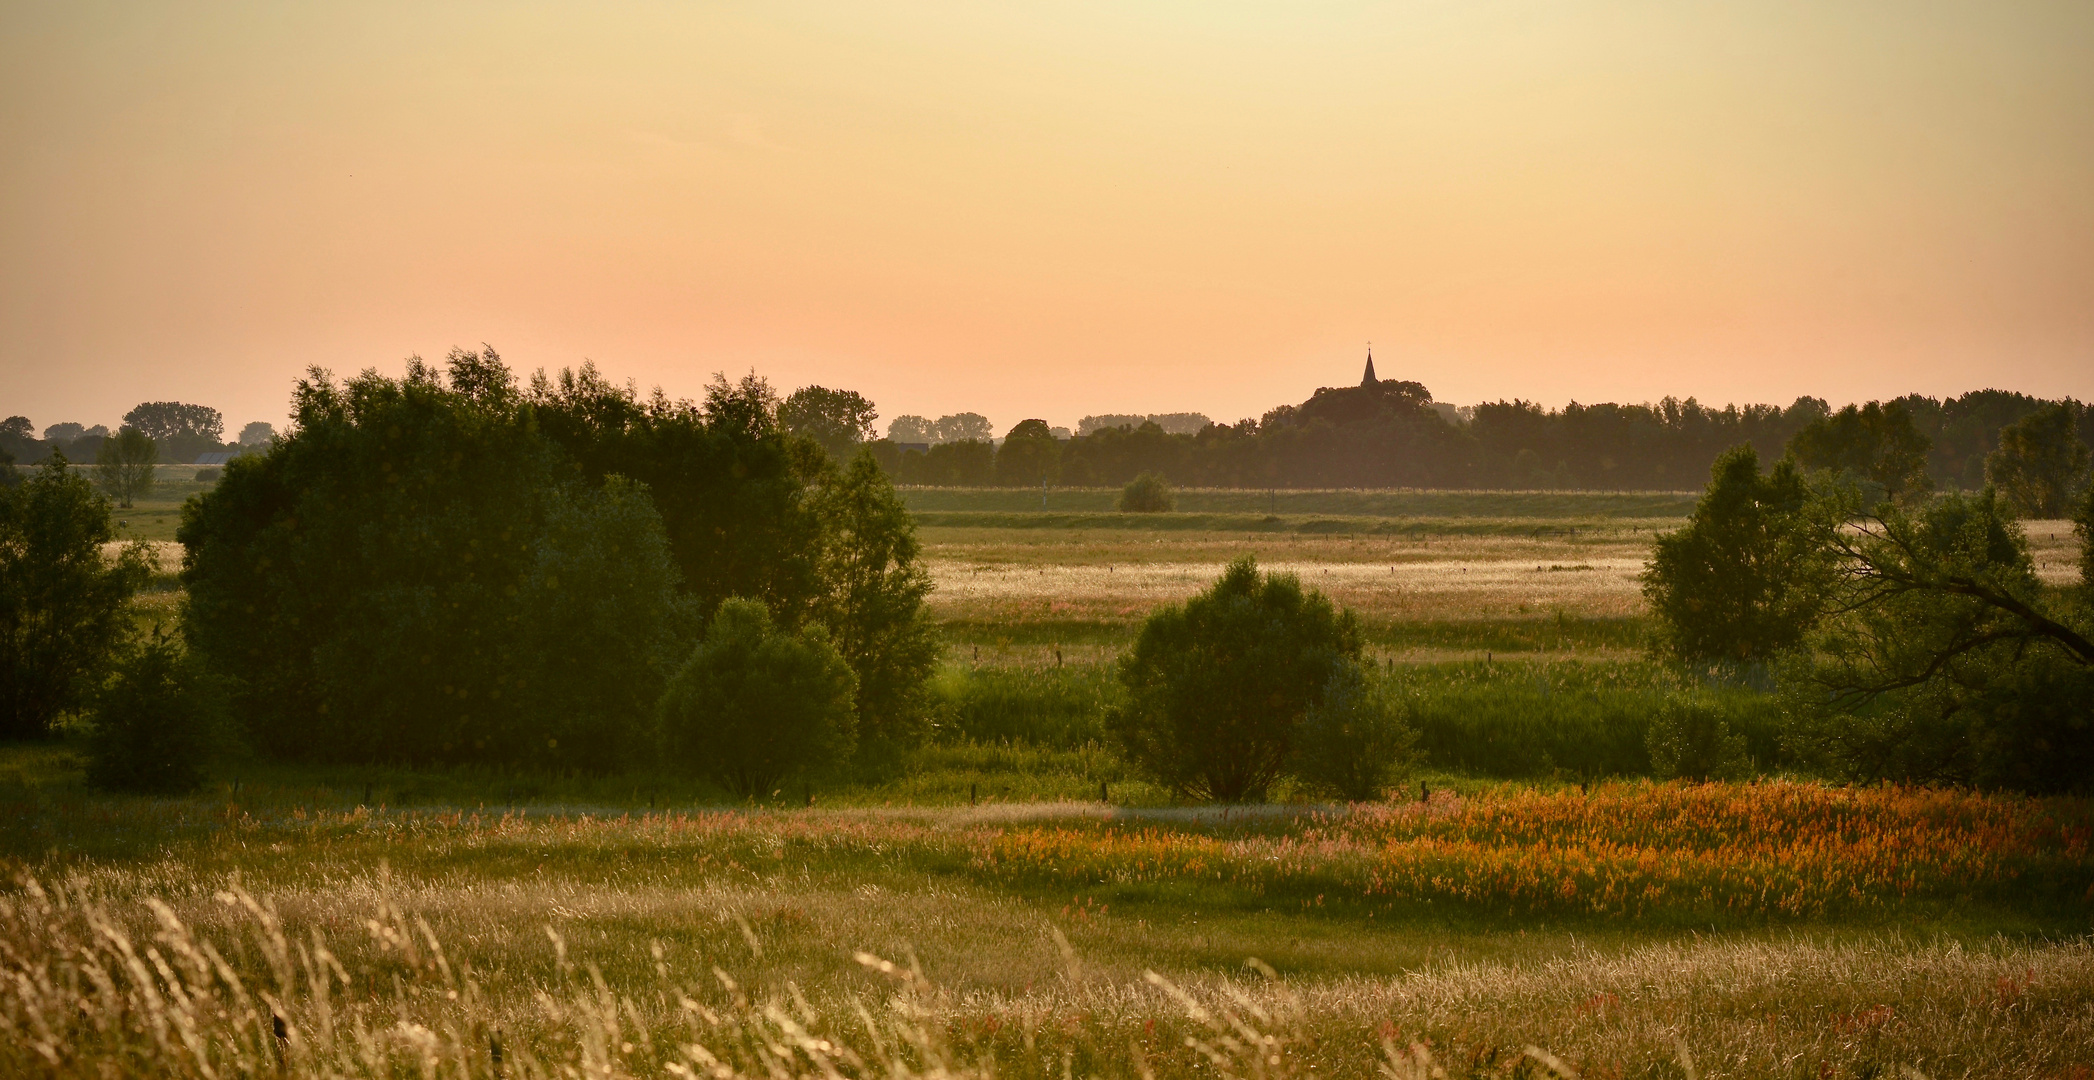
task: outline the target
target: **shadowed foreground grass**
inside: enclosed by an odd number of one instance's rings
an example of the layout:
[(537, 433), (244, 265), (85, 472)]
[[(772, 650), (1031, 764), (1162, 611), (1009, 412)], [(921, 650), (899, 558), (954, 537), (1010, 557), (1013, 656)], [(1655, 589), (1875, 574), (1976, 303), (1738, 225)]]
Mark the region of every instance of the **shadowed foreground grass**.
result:
[(1364, 1076), (1414, 1065), (1413, 1042), (1451, 1075), (1545, 1075), (1533, 1045), (1584, 1076), (1679, 1075), (1682, 1043), (1700, 1075), (2067, 1075), (2094, 1062), (2094, 953), (2086, 939), (2094, 874), (2087, 802), (1790, 784), (1681, 786), (1626, 783), (1582, 792), (1506, 788), (1415, 803), (1344, 808), (1115, 808), (1089, 803), (646, 813), (328, 810), (289, 801), (114, 799), (55, 789), (18, 790), (9, 845), (20, 882), (0, 898), (0, 1074), (73, 1076), (290, 1074), (493, 1076), (499, 1040), (502, 1076), (1142, 1076)]

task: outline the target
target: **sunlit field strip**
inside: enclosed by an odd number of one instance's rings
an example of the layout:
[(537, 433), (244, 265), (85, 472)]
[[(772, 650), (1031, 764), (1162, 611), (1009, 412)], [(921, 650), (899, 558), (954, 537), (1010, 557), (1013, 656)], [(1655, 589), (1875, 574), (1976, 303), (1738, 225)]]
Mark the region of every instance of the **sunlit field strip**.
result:
[[(1621, 618), (1639, 614), (1645, 609), (1637, 577), (1643, 565), (1640, 558), (1584, 559), (1573, 562), (1484, 561), (1389, 563), (1270, 562), (1261, 569), (1297, 573), (1304, 583), (1371, 621), (1514, 618), (1535, 613), (1563, 613), (1569, 617)], [(937, 588), (928, 601), (934, 613), (945, 619), (978, 619), (992, 616), (1038, 619), (1121, 619), (1141, 616), (1161, 604), (1179, 602), (1213, 583), (1222, 564), (1149, 562), (1120, 565), (971, 565), (934, 559), (929, 564)]]
[(1497, 910), (1640, 917), (1668, 912), (1787, 919), (1883, 910), (1908, 900), (1980, 899), (2067, 903), (2094, 912), (2094, 866), (2087, 851), (2094, 824), (2086, 801), (2011, 799), (1926, 790), (1838, 789), (1791, 783), (1754, 785), (1607, 785), (1594, 791), (1518, 792), (1415, 806), (1357, 808), (1278, 835), (1210, 835), (1132, 825), (1099, 829), (1055, 828), (1006, 832), (993, 837), (979, 864), (983, 871), (1070, 885), (1143, 886), (1203, 879), (1291, 899), (1449, 902)]
[[(1193, 826), (1167, 815), (1119, 810), (1111, 820), (1061, 818), (1048, 806), (1032, 821), (974, 817), (966, 811), (739, 812), (546, 816), (462, 811), (385, 813), (291, 809), (258, 817), (229, 808), (199, 813), (186, 826), (139, 822), (137, 826), (196, 834), (209, 849), (256, 843), (359, 847), (375, 841), (412, 851), (437, 849), (497, 866), (547, 845), (584, 858), (673, 857), (695, 866), (737, 867), (886, 859), (961, 872), (985, 886), (1027, 889), (1166, 888), (1204, 883), (1283, 901), (1383, 905), (1430, 901), (1501, 912), (1618, 918), (1670, 915), (1756, 920), (1884, 913), (1907, 901), (1977, 901), (2048, 905), (2094, 914), (2094, 804), (2078, 799), (2025, 799), (1917, 789), (1848, 789), (1779, 781), (1752, 785), (1614, 784), (1549, 792), (1512, 788), (1466, 799), (1441, 791), (1428, 803), (1377, 804)], [(123, 828), (123, 818), (107, 815), (92, 827)]]

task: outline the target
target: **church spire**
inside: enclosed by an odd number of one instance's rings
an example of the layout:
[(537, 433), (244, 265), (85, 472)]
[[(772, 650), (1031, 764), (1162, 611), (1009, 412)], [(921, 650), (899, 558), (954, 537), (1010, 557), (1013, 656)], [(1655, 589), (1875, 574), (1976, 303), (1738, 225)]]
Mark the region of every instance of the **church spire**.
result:
[(1370, 342), (1368, 349), (1364, 375), (1361, 385), (1366, 388), (1374, 388), (1378, 383), (1373, 362)]

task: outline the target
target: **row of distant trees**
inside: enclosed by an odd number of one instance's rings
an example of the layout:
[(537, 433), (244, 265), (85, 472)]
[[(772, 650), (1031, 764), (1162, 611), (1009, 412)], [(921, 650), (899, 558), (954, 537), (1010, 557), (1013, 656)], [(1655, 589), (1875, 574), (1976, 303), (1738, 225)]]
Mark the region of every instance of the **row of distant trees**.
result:
[[(2048, 401), (2017, 393), (1987, 389), (1943, 400), (1917, 395), (1835, 409), (1822, 399), (1806, 397), (1787, 405), (1704, 406), (1690, 398), (1642, 405), (1571, 405), (1556, 411), (1525, 401), (1498, 401), (1456, 411), (1436, 402), (1415, 382), (1383, 380), (1371, 385), (1321, 389), (1307, 401), (1225, 426), (1194, 414), (1088, 417), (1074, 434), (1036, 419), (1023, 421), (994, 439), (987, 418), (969, 412), (937, 419), (900, 416), (875, 440), (872, 404), (854, 393), (807, 387), (806, 431), (842, 456), (863, 443), (898, 483), (957, 486), (1119, 486), (1146, 472), (1179, 486), (1254, 487), (1417, 487), (1531, 489), (1670, 490), (1698, 488), (1720, 453), (1747, 444), (1767, 459), (1795, 450), (1807, 464), (1837, 467), (1881, 443), (1896, 450), (1889, 460), (1931, 489), (1975, 489), (2000, 479), (1998, 452), (2027, 461), (2058, 453), (2067, 436), (2094, 442), (2094, 411), (2073, 400)], [(842, 423), (823, 405), (827, 397), (847, 398), (854, 409)]]
[(203, 454), (265, 448), (276, 432), (270, 423), (257, 421), (246, 425), (235, 440), (226, 442), (222, 412), (207, 406), (165, 401), (141, 403), (126, 413), (117, 432), (105, 426), (63, 422), (46, 426), (39, 437), (33, 424), (27, 416), (15, 415), (0, 421), (0, 453), (11, 463), (35, 464), (58, 452), (74, 463), (97, 461), (103, 443), (127, 430), (152, 441), (157, 463), (190, 464)]
[[(1277, 407), (1258, 419), (1218, 425), (1199, 413), (1087, 415), (1074, 431), (1026, 419), (997, 438), (989, 419), (977, 413), (894, 417), (879, 438), (875, 404), (854, 391), (807, 386), (777, 402), (779, 428), (820, 445), (841, 462), (865, 447), (897, 483), (954, 486), (1120, 486), (1146, 473), (1181, 487), (1416, 487), (1533, 489), (1672, 490), (1698, 487), (1721, 452), (1744, 443), (1769, 460), (1795, 449), (1806, 464), (1836, 465), (1883, 441), (1898, 448), (1897, 465), (1933, 489), (1974, 489), (2002, 479), (1993, 460), (2004, 446), (2012, 459), (2054, 458), (2067, 434), (2094, 443), (2094, 411), (2073, 400), (2051, 401), (1990, 389), (1944, 399), (1915, 395), (1834, 410), (1823, 399), (1803, 397), (1789, 405), (1703, 406), (1692, 398), (1639, 405), (1570, 405), (1557, 411), (1514, 399), (1453, 410), (1415, 382), (1382, 380), (1370, 385), (1320, 389), (1305, 403)], [(275, 431), (266, 423), (251, 423), (229, 444), (217, 409), (177, 402), (148, 402), (126, 413), (123, 426), (152, 440), (160, 463), (186, 463), (205, 452), (265, 447)], [(96, 462), (110, 430), (67, 423), (48, 426), (38, 440), (28, 419), (16, 415), (0, 423), (0, 456), (31, 464), (57, 450), (75, 462)]]

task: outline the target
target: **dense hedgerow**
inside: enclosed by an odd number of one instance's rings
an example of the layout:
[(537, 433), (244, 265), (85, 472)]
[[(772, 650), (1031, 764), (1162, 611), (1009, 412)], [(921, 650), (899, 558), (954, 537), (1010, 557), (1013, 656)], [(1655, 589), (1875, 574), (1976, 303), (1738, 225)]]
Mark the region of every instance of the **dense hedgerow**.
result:
[(815, 445), (779, 432), (761, 381), (717, 382), (703, 406), (611, 389), (590, 369), (520, 391), (496, 354), (454, 351), (443, 372), (416, 359), (398, 381), (369, 372), (339, 384), (316, 369), (295, 393), (295, 429), (263, 454), (235, 458), (217, 486), (184, 506), (186, 635), (197, 656), (231, 681), (233, 713), (253, 747), (271, 756), (318, 761), (478, 762), (608, 771), (642, 760), (659, 745), (652, 718), (667, 678), (689, 654), (703, 620), (728, 595), (759, 597), (788, 625), (830, 625), (870, 693), (868, 726), (903, 739), (920, 723), (931, 651), (910, 524), (875, 469), (839, 470)]

